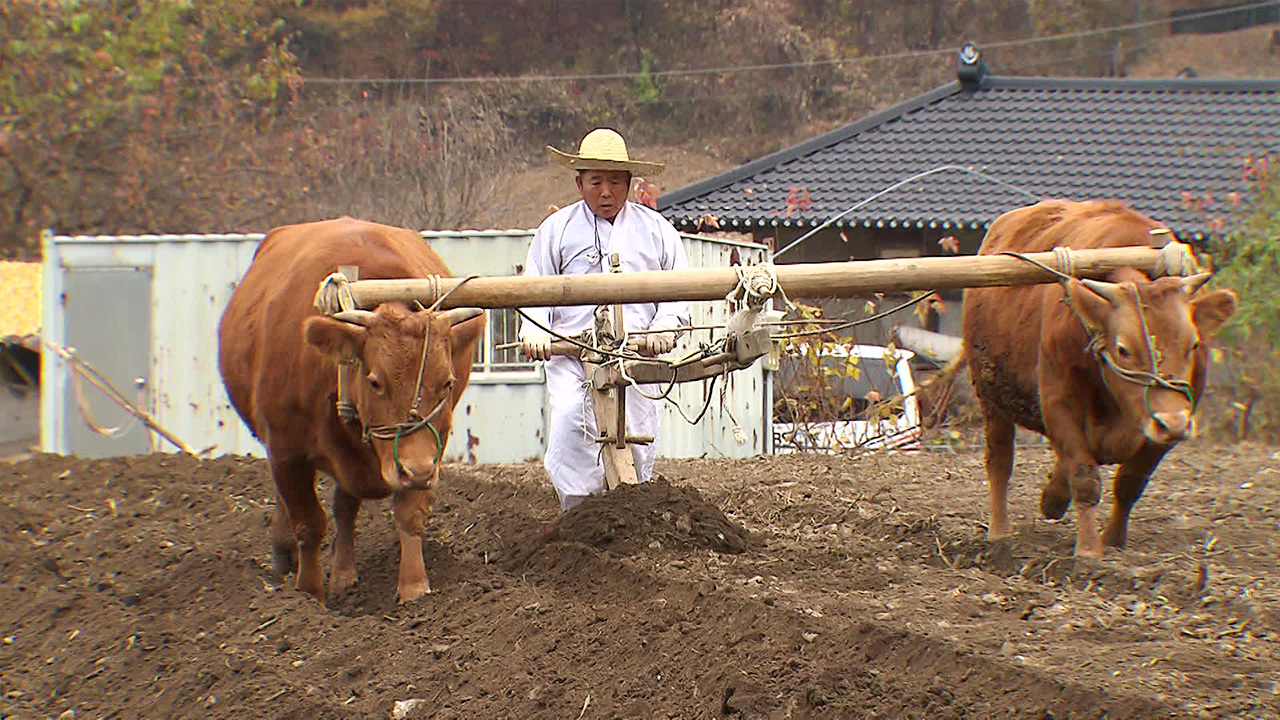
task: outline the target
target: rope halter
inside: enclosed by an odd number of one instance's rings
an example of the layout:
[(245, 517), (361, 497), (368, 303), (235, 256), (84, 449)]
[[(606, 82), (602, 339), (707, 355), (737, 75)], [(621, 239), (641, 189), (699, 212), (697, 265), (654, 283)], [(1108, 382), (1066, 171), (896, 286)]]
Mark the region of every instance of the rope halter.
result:
[[(432, 422), (442, 411), (451, 393), (454, 382), (450, 365), (451, 376), (447, 384), (445, 394), (429, 412), (423, 415), (419, 409), (422, 399), (422, 387), (431, 338), (431, 319), (427, 317), (414, 399), (404, 422), (375, 426), (364, 424), (350, 396), (354, 370), (362, 362), (355, 358), (339, 360), (337, 414), (345, 423), (362, 425), (362, 439), (366, 444), (375, 439), (392, 441), (393, 460), (399, 473), (406, 474), (399, 456), (399, 445), (402, 438), (424, 429), (429, 430), (436, 443), (436, 463), (440, 463), (444, 448), (443, 438)], [(342, 321), (367, 326), (374, 316), (371, 311), (358, 309), (350, 281), (341, 271), (332, 273), (323, 280), (313, 300), (314, 307), (321, 313)], [(437, 298), (428, 310), (435, 314), (447, 297), (476, 276), (467, 276), (447, 292), (441, 293), (441, 276), (430, 275), (424, 278), (430, 282), (431, 295)], [(465, 321), (483, 312), (477, 308), (457, 308), (447, 311), (450, 316), (450, 326)], [(414, 301), (418, 308), (423, 310), (421, 302)]]
[[(1144, 310), (1136, 283), (1127, 282), (1120, 285), (1133, 299), (1148, 361), (1148, 370), (1134, 370), (1122, 367), (1116, 360), (1105, 338), (1076, 312), (1089, 334), (1088, 350), (1103, 367), (1127, 382), (1143, 386), (1144, 408), (1151, 419), (1159, 423), (1150, 403), (1151, 389), (1157, 387), (1174, 391), (1188, 398), (1193, 413), (1197, 404), (1193, 386), (1190, 382), (1159, 372), (1156, 347), (1146, 321)], [(1091, 291), (1098, 292), (1098, 282), (1085, 280), (1085, 284)], [(1105, 370), (1102, 374), (1104, 382), (1111, 391)]]
[(422, 386), (431, 336), (431, 326), (429, 318), (426, 324), (414, 398), (403, 422), (386, 425), (364, 425), (362, 440), (368, 444), (372, 439), (392, 441), (393, 460), (399, 474), (407, 474), (399, 458), (399, 446), (401, 438), (412, 434), (425, 428), (429, 430), (436, 443), (436, 453), (435, 462), (439, 463), (443, 454), (444, 444), (439, 432), (431, 421), (440, 414), (450, 396), (453, 383), (453, 378), (448, 382), (445, 394), (425, 416), (420, 413), (419, 408), (422, 398)]
[[(1144, 406), (1150, 418), (1159, 423), (1150, 405), (1150, 391), (1154, 386), (1180, 393), (1189, 400), (1193, 413), (1197, 404), (1192, 383), (1159, 372), (1156, 349), (1146, 321), (1141, 300), (1136, 283), (1128, 282), (1121, 284), (1133, 298), (1149, 363), (1149, 370), (1133, 370), (1122, 367), (1112, 354), (1105, 337), (1084, 318), (1072, 302), (1067, 285), (1076, 275), (1075, 259), (1068, 247), (1053, 247), (1054, 258), (1061, 270), (1049, 267), (1021, 253), (1006, 251), (999, 253), (1021, 259), (1057, 276), (1062, 284), (1064, 293), (1063, 300), (1081, 322), (1089, 337), (1087, 350), (1101, 366), (1100, 373), (1108, 391), (1114, 396), (1105, 370), (1109, 370), (1125, 381), (1144, 387)], [(1174, 240), (1162, 247), (1156, 275), (1187, 275), (1200, 270), (1193, 254), (1187, 246)], [(1082, 283), (1092, 291), (1110, 301), (1109, 292), (1104, 288), (1117, 284), (1081, 279)], [(1161, 235), (1169, 233), (1168, 229), (1158, 228), (1148, 232), (1152, 235)]]
[(742, 304), (756, 310), (761, 309), (766, 301), (778, 294), (781, 289), (777, 280), (775, 268), (770, 262), (755, 265), (736, 266), (737, 284), (724, 298), (732, 305)]

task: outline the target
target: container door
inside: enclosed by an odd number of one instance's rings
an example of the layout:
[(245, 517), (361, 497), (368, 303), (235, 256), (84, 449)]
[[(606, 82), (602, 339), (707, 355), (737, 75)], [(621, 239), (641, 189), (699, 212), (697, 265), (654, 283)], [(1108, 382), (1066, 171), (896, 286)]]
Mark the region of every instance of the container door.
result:
[[(152, 272), (150, 267), (100, 268), (68, 267), (65, 271), (64, 297), (66, 324), (66, 346), (72, 349), (129, 399), (152, 413), (148, 384), (151, 340), (151, 316), (150, 307)], [(139, 454), (152, 451), (149, 434), (141, 422), (74, 370), (67, 364), (68, 379), (64, 413), (69, 451), (78, 456), (92, 458)]]

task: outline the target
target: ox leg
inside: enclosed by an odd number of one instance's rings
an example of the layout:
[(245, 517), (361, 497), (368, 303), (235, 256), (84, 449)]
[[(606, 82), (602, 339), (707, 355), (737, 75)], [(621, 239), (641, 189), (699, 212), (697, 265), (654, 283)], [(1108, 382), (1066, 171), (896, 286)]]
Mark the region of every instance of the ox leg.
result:
[[(298, 551), (298, 571), (295, 585), (297, 589), (310, 594), (323, 602), (325, 598), (325, 592), (319, 551), (327, 529), (327, 518), (315, 492), (315, 466), (306, 460), (271, 460), (271, 470), (281, 500), (286, 509), (287, 522), (285, 526), (292, 535)], [(277, 547), (285, 534), (282, 529), (277, 529), (274, 534), (277, 539)], [(278, 512), (276, 519), (280, 520), (282, 515)]]
[(1113, 481), (1114, 507), (1102, 539), (1104, 544), (1118, 548), (1124, 548), (1127, 542), (1127, 528), (1132, 507), (1142, 495), (1151, 473), (1158, 464), (1167, 450), (1153, 445), (1149, 445), (1117, 469)]
[(1042, 413), (1046, 432), (1056, 457), (1056, 462), (1049, 482), (1042, 491), (1041, 508), (1046, 517), (1053, 518), (1063, 516), (1070, 504), (1074, 503), (1077, 516), (1077, 535), (1074, 555), (1078, 557), (1101, 557), (1103, 551), (1096, 509), (1101, 496), (1101, 479), (1097, 462), (1088, 449), (1090, 447), (1083, 428), (1077, 420), (1082, 411), (1071, 397), (1058, 397), (1051, 399), (1042, 398)]
[(1049, 429), (1056, 460), (1049, 481), (1043, 489), (1041, 497), (1041, 509), (1046, 518), (1060, 519), (1071, 504), (1075, 505), (1077, 516), (1077, 536), (1074, 555), (1078, 556), (1099, 557), (1103, 554), (1097, 514), (1097, 507), (1101, 494), (1101, 479), (1098, 466), (1090, 455), (1070, 449), (1082, 446), (1082, 442), (1065, 443), (1060, 440), (1054, 441), (1053, 428)]
[(273, 567), (278, 581), (283, 581), (284, 577), (296, 570), (297, 562), (297, 541), (292, 530), (288, 510), (283, 500), (277, 495), (271, 526), (271, 536)]
[(1075, 505), (1077, 516), (1077, 536), (1075, 550), (1075, 556), (1092, 557), (1101, 557), (1103, 550), (1099, 528), (1098, 515), (1098, 506), (1101, 494), (1101, 479), (1098, 466), (1090, 462), (1079, 461), (1072, 463), (1065, 463), (1060, 459), (1058, 464), (1067, 466), (1070, 480), (1071, 498)]
[(393, 515), (401, 551), (397, 593), (402, 604), (411, 601), (431, 592), (423, 557), (422, 538), (432, 503), (432, 490), (406, 490), (396, 494), (393, 501)]
[(329, 583), (329, 593), (339, 593), (351, 587), (358, 580), (354, 552), (354, 537), (357, 518), (361, 505), (360, 499), (343, 491), (340, 486), (335, 484), (333, 503), (335, 522), (335, 539), (332, 566)]
[(1014, 445), (1016, 426), (1011, 420), (988, 412), (985, 418), (985, 466), (987, 479), (990, 517), (988, 540), (998, 540), (1010, 534), (1007, 506), (1008, 483), (1012, 473), (1014, 456)]
[(1072, 491), (1070, 466), (1059, 457), (1049, 474), (1048, 481), (1042, 489), (1040, 503), (1042, 515), (1046, 518), (1053, 520), (1061, 519), (1065, 515), (1071, 504), (1072, 498)]

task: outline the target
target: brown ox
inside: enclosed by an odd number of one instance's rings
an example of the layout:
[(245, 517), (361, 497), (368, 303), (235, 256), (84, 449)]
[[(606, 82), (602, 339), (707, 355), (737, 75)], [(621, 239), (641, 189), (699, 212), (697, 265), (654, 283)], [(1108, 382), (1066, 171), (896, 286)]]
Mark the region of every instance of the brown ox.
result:
[[(361, 279), (406, 278), (449, 274), (448, 268), (415, 231), (345, 218), (274, 228), (262, 242), (246, 274), (230, 298), (219, 327), (220, 370), (232, 404), (265, 447), (278, 496), (271, 532), (276, 570), (283, 574), (297, 568), (296, 587), (324, 601), (325, 590), (318, 552), (326, 532), (326, 517), (314, 489), (317, 469), (336, 478), (333, 503), (336, 531), (329, 591), (340, 591), (355, 583), (354, 531), (361, 500), (394, 496), (394, 520), (400, 543), (398, 594), (403, 603), (430, 591), (420, 543), (454, 410), (470, 375), (473, 347), (486, 322), (478, 309), (413, 310), (401, 303), (384, 303), (372, 311), (349, 311), (332, 318), (318, 314), (313, 305), (319, 284), (341, 265), (358, 266)], [(338, 364), (359, 362), (351, 395), (358, 420), (344, 423), (336, 411)]]
[[(1201, 343), (1235, 312), (1237, 298), (1231, 290), (1195, 293), (1210, 276), (1166, 277), (1151, 281), (1137, 270), (1121, 270), (1105, 282), (1071, 280), (1066, 284), (967, 289), (963, 303), (964, 345), (973, 385), (985, 415), (986, 465), (990, 507), (989, 539), (1008, 535), (1007, 486), (1013, 467), (1015, 425), (1046, 435), (1056, 455), (1056, 464), (1041, 494), (1041, 511), (1047, 518), (1060, 519), (1074, 500), (1077, 513), (1076, 556), (1101, 556), (1104, 544), (1124, 548), (1130, 512), (1163, 455), (1193, 431), (1192, 413), (1205, 385), (1206, 351)], [(1003, 214), (990, 227), (978, 254), (1044, 252), (1060, 247), (1080, 249), (1162, 244), (1173, 236), (1158, 223), (1115, 202), (1048, 200)], [(1105, 531), (1100, 537), (1096, 509), (1101, 493), (1100, 464), (1119, 464), (1113, 482), (1115, 506)]]

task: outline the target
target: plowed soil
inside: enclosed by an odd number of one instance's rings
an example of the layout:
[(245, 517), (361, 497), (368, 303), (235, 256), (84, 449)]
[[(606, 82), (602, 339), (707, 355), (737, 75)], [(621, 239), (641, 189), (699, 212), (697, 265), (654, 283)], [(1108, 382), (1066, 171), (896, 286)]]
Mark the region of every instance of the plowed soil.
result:
[(1011, 495), (1017, 536), (996, 546), (985, 541), (982, 456), (970, 451), (865, 457), (787, 456), (738, 461), (660, 461), (656, 481), (589, 500), (561, 518), (540, 465), (452, 466), (445, 471), (425, 547), (434, 593), (404, 606), (394, 600), (398, 550), (386, 503), (365, 503), (357, 537), (358, 584), (323, 605), (272, 577), (267, 526), (274, 495), (264, 461), (241, 456), (204, 460), (163, 454), (96, 461), (40, 455), (0, 468), (0, 716), (7, 718), (638, 718), (1085, 718), (1280, 717), (1280, 546), (1280, 455), (1272, 448), (1211, 446), (1194, 442), (1170, 453), (1135, 511), (1128, 550), (1093, 562), (1072, 560), (1074, 522), (1037, 519), (1038, 492), (1051, 458), (1043, 447), (1022, 447)]

